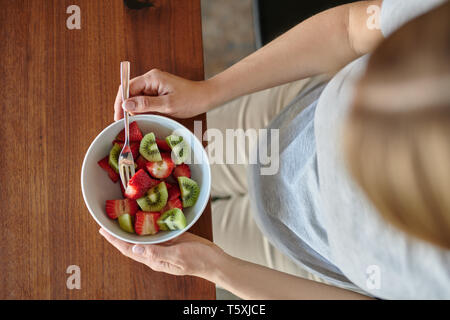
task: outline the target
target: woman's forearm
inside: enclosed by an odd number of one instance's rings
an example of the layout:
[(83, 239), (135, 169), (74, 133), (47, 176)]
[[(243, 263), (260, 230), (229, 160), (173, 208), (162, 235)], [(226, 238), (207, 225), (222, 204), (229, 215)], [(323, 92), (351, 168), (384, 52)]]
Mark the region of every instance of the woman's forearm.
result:
[(228, 255), (224, 255), (215, 260), (216, 268), (207, 276), (208, 280), (214, 282), (225, 289), (244, 299), (297, 299), (301, 300), (322, 299), (370, 299), (369, 297), (347, 290), (301, 278), (241, 260)]
[[(373, 33), (363, 30), (367, 7), (370, 3), (381, 3), (381, 1), (362, 2), (362, 3), (344, 5), (325, 11), (306, 20), (290, 30), (264, 47), (255, 52), (216, 76), (207, 81), (211, 88), (212, 95), (211, 108), (240, 96), (296, 80), (305, 78), (320, 74), (335, 72), (365, 52), (355, 51), (354, 40), (359, 41), (358, 37), (381, 39), (379, 30)], [(370, 49), (376, 41), (365, 40), (361, 41)]]

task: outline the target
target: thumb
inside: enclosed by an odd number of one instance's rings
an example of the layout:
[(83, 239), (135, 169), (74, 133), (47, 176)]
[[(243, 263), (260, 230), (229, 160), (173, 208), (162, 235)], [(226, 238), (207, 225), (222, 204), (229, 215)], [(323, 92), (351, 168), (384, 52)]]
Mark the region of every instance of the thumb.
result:
[(163, 112), (165, 105), (166, 105), (164, 96), (137, 96), (126, 100), (123, 104), (123, 108), (127, 111), (133, 113), (143, 113), (156, 111), (159, 112)]
[(145, 263), (153, 269), (159, 265), (161, 261), (169, 262), (174, 263), (176, 257), (176, 253), (168, 247), (157, 245), (140, 245), (136, 244), (132, 248), (133, 257), (139, 261), (146, 258)]

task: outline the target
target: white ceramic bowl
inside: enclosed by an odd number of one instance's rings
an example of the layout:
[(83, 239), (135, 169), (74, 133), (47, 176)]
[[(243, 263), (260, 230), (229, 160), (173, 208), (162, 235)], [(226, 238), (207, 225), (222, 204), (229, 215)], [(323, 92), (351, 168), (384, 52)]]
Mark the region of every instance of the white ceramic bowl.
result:
[(81, 178), (81, 184), (84, 200), (92, 216), (98, 224), (119, 239), (132, 243), (149, 244), (160, 243), (175, 238), (190, 228), (201, 216), (210, 198), (211, 180), (211, 172), (207, 155), (201, 143), (191, 132), (178, 122), (162, 116), (152, 115), (139, 115), (130, 118), (130, 122), (136, 120), (144, 135), (153, 131), (157, 137), (163, 138), (171, 134), (175, 131), (177, 135), (181, 135), (191, 145), (191, 162), (190, 166), (192, 177), (198, 184), (200, 188), (199, 198), (194, 206), (183, 210), (186, 216), (187, 226), (184, 230), (170, 231), (161, 231), (154, 235), (141, 236), (123, 231), (116, 220), (109, 219), (105, 211), (105, 200), (123, 199), (120, 189), (119, 182), (113, 183), (104, 170), (100, 168), (97, 162), (109, 154), (114, 138), (123, 128), (123, 120), (113, 123), (107, 127), (94, 139), (85, 156), (82, 167)]

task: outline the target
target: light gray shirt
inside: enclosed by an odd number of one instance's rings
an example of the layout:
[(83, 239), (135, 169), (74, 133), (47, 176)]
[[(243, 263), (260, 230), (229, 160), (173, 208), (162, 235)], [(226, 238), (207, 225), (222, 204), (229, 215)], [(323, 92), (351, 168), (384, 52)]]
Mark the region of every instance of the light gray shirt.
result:
[[(280, 113), (268, 127), (280, 129), (280, 155), (279, 172), (272, 176), (261, 176), (259, 164), (249, 167), (249, 188), (255, 219), (262, 230), (273, 244), (307, 270), (338, 286), (366, 293), (384, 299), (450, 299), (450, 251), (444, 250), (414, 238), (391, 226), (381, 218), (359, 187), (352, 181), (343, 161), (340, 146), (341, 129), (351, 102), (355, 82), (365, 69), (369, 56), (364, 56), (345, 67), (325, 86), (313, 85), (305, 91)], [(408, 21), (430, 10), (444, 1), (440, 0), (384, 0), (381, 10), (381, 30), (386, 37)], [(272, 143), (268, 136), (266, 144)]]

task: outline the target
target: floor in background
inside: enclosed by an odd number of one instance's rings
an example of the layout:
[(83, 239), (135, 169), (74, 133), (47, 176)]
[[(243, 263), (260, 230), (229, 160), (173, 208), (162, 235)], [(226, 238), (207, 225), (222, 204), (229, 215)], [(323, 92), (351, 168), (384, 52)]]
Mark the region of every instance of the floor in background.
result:
[(204, 55), (205, 78), (209, 78), (214, 75), (224, 70), (241, 59), (254, 51), (255, 47), (252, 10), (252, 0), (201, 0), (202, 10), (203, 45)]

